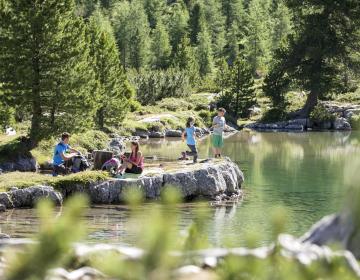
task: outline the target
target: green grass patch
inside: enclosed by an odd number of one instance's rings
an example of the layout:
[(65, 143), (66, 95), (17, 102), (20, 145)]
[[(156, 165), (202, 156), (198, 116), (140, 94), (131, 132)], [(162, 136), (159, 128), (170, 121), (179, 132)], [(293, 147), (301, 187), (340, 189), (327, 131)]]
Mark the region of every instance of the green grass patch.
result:
[(14, 172), (6, 173), (0, 176), (0, 192), (8, 191), (11, 187), (24, 188), (37, 185), (47, 185), (52, 186), (56, 189), (67, 188), (76, 185), (86, 185), (93, 182), (105, 180), (109, 178), (108, 172), (96, 171), (87, 171), (65, 176), (52, 177), (51, 175), (46, 175), (38, 173), (26, 172)]

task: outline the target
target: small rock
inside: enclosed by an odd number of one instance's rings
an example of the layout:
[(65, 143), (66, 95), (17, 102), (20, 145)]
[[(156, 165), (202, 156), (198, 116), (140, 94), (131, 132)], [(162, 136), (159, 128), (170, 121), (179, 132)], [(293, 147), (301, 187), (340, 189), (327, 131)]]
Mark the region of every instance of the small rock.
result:
[(133, 136), (138, 137), (140, 137), (142, 139), (148, 139), (149, 137), (149, 132), (145, 130), (136, 130), (133, 134)]
[(10, 235), (2, 233), (0, 233), (0, 239), (10, 239), (11, 238)]
[(7, 208), (5, 209), (10, 209), (14, 208), (14, 206), (9, 194), (7, 193), (0, 193), (0, 204), (4, 205)]
[(249, 109), (248, 109), (251, 117), (252, 116), (260, 115), (262, 111), (260, 107), (252, 106), (254, 107), (252, 107)]
[(151, 131), (148, 136), (150, 138), (163, 138), (165, 137), (165, 133), (163, 132), (155, 131)]
[(351, 126), (348, 121), (344, 118), (338, 118), (334, 121), (333, 126), (335, 130), (351, 130)]
[(181, 137), (182, 135), (182, 131), (180, 130), (167, 130), (165, 134), (166, 137)]
[(290, 130), (292, 130), (303, 131), (304, 129), (303, 125), (294, 124), (290, 124), (286, 126), (285, 129)]

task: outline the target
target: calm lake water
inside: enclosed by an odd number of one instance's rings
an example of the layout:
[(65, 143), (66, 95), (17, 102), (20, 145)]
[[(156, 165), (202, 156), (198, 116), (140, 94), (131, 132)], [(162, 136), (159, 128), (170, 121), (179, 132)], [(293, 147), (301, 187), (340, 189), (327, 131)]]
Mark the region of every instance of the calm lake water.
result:
[[(271, 239), (271, 230), (270, 213), (274, 207), (283, 206), (288, 217), (287, 232), (300, 237), (313, 224), (323, 216), (341, 210), (348, 187), (359, 183), (354, 173), (360, 161), (360, 133), (354, 132), (268, 133), (241, 132), (226, 139), (224, 153), (237, 163), (244, 172), (246, 181), (244, 185), (245, 197), (242, 202), (224, 207), (211, 208), (207, 216), (207, 230), (210, 243), (214, 246), (223, 246), (230, 241), (232, 246), (242, 246), (246, 235), (250, 232), (257, 232), (260, 238), (258, 243), (265, 244)], [(95, 242), (111, 242), (125, 244), (137, 244), (134, 227), (129, 218), (130, 212), (125, 206), (98, 206), (88, 209), (85, 219), (89, 227), (88, 241)], [(7, 233), (14, 237), (29, 237), (38, 231), (38, 221), (35, 210), (26, 209), (0, 213), (0, 232)], [(175, 160), (185, 148), (184, 144), (177, 140), (160, 140), (148, 142), (143, 148), (145, 155), (155, 155), (168, 160)], [(179, 215), (179, 221), (177, 227), (171, 230), (182, 231), (190, 225), (194, 217), (196, 203), (180, 204), (173, 211)], [(211, 155), (211, 146), (210, 139), (204, 139), (199, 144), (201, 157), (205, 158)], [(144, 218), (155, 205), (152, 203), (147, 203), (138, 209)], [(61, 214), (60, 207), (55, 213)]]

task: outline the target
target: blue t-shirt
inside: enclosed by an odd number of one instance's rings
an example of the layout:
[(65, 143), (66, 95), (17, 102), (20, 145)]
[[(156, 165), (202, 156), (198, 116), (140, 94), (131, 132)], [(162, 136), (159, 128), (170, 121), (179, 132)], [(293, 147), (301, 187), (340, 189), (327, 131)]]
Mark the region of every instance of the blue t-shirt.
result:
[(64, 163), (64, 161), (61, 156), (62, 153), (64, 153), (69, 149), (69, 145), (65, 144), (61, 142), (55, 146), (53, 159), (53, 163), (54, 165), (58, 166)]
[(196, 130), (197, 129), (193, 126), (186, 128), (187, 142), (188, 145), (196, 145), (196, 140), (194, 136), (194, 134)]

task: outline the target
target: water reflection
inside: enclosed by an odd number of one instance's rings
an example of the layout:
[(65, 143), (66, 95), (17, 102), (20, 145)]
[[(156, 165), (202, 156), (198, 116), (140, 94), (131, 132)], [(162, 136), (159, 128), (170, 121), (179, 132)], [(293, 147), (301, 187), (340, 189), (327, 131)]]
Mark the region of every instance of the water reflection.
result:
[[(242, 203), (223, 207), (211, 208), (208, 219), (208, 234), (210, 242), (215, 246), (223, 245), (230, 240), (232, 245), (243, 245), (245, 233), (256, 230), (262, 234), (261, 243), (265, 243), (271, 238), (271, 227), (269, 219), (269, 212), (274, 206), (285, 205), (289, 217), (288, 232), (299, 236), (305, 231), (316, 221), (323, 216), (339, 210), (346, 192), (346, 184), (355, 184), (356, 177), (352, 176), (359, 164), (360, 156), (360, 133), (341, 133), (269, 133), (241, 132), (227, 139), (224, 154), (232, 158), (241, 168), (244, 172), (246, 177), (245, 188), (246, 195)], [(137, 243), (130, 220), (130, 211), (124, 206), (97, 206), (89, 209), (85, 218), (89, 226), (88, 240), (92, 242), (99, 241), (133, 244)], [(4, 232), (16, 237), (30, 236), (38, 231), (38, 222), (35, 210), (16, 210), (0, 214), (0, 232)], [(154, 140), (143, 146), (144, 154), (153, 155), (175, 161), (186, 147), (180, 140)], [(170, 230), (181, 231), (189, 226), (194, 216), (196, 204), (180, 204), (175, 210), (179, 217), (179, 221), (176, 228)], [(199, 144), (200, 157), (205, 158), (211, 155), (211, 144), (209, 139), (204, 139)], [(154, 205), (148, 202), (137, 210), (145, 216)], [(61, 213), (59, 208), (55, 214)]]

